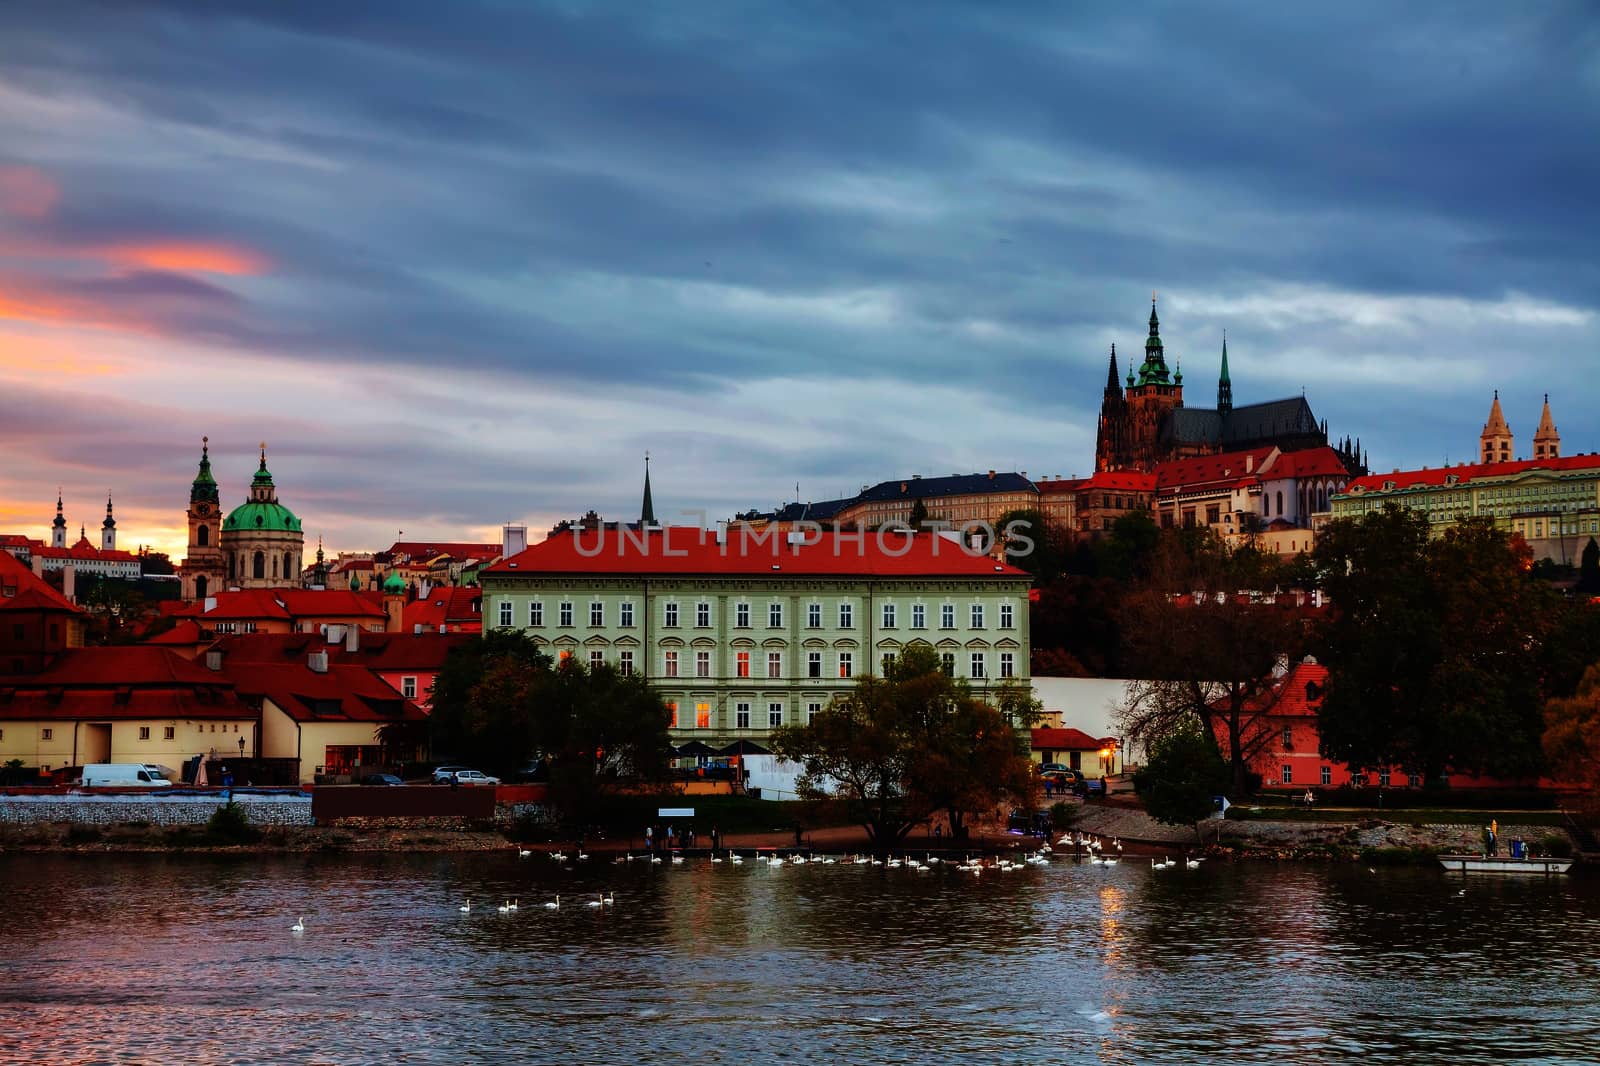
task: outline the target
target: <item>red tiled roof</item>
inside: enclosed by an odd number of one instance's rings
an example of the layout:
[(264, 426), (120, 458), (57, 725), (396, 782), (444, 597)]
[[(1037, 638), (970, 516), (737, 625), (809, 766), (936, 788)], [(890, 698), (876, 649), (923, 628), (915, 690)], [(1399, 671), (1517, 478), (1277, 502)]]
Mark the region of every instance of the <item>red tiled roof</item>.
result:
[(465, 645), (476, 638), (464, 633), (393, 634), (360, 632), (355, 652), (347, 651), (343, 640), (330, 642), (320, 634), (250, 634), (225, 636), (212, 643), (207, 650), (222, 651), (225, 672), (234, 665), (305, 664), (311, 652), (327, 651), (331, 664), (357, 665), (376, 671), (436, 671), (442, 667), (452, 649)]
[(1050, 480), (1038, 480), (1035, 484), (1041, 495), (1074, 494), (1085, 486), (1087, 479), (1069, 478)]
[(966, 551), (951, 539), (930, 535), (883, 533), (849, 534), (820, 533), (816, 543), (790, 545), (782, 533), (754, 531), (742, 526), (729, 531), (726, 544), (717, 543), (715, 532), (692, 527), (668, 527), (643, 533), (614, 530), (555, 534), (510, 559), (494, 564), (485, 573), (500, 575), (543, 573), (839, 575), (868, 577), (945, 576), (1027, 579), (1027, 572)]
[(0, 552), (0, 611), (55, 611), (81, 614), (80, 609), (8, 552)]
[[(1251, 710), (1267, 709), (1271, 715), (1294, 716), (1315, 716), (1320, 705), (1322, 691), (1326, 688), (1328, 672), (1319, 662), (1302, 660), (1294, 665), (1277, 686), (1259, 695), (1248, 705)], [(1313, 686), (1314, 695), (1308, 692), (1308, 685)]]
[(482, 622), (481, 607), (482, 589), (473, 587), (438, 586), (430, 590), (427, 596), (422, 596), (404, 606), (402, 613), (402, 629), (408, 633), (418, 625), (437, 630), (448, 624), (453, 630), (456, 626), (481, 627)]
[(137, 645), (119, 647), (70, 649), (58, 655), (42, 673), (0, 679), (0, 718), (9, 719), (252, 719), (256, 713), (242, 702), (224, 677), (188, 661), (167, 648)]
[(206, 623), (245, 619), (311, 620), (320, 618), (385, 617), (379, 594), (338, 589), (275, 588), (219, 591), (213, 598), (216, 605), (208, 611), (204, 600), (182, 603), (163, 601), (163, 613), (196, 618)]
[(406, 555), (414, 559), (421, 557), (430, 559), (442, 555), (448, 555), (455, 559), (493, 559), (501, 553), (501, 544), (457, 542), (397, 541), (387, 551), (391, 556)]
[(1336, 450), (1328, 446), (1312, 448), (1280, 453), (1278, 457), (1262, 475), (1264, 479), (1287, 477), (1300, 478), (1318, 476), (1348, 476), (1348, 471)]
[(1039, 727), (1031, 730), (1031, 747), (1035, 749), (1060, 750), (1089, 750), (1100, 749), (1108, 743), (1114, 743), (1114, 738), (1097, 739), (1076, 728), (1059, 728)]
[(182, 618), (171, 628), (141, 642), (147, 645), (185, 646), (198, 644), (203, 638), (199, 624), (192, 619)]
[(1555, 458), (1520, 460), (1496, 463), (1463, 464), (1432, 469), (1393, 472), (1386, 474), (1372, 474), (1352, 480), (1345, 490), (1346, 494), (1358, 491), (1383, 491), (1384, 483), (1393, 482), (1396, 490), (1428, 486), (1444, 486), (1448, 477), (1455, 476), (1463, 484), (1476, 479), (1509, 477), (1526, 472), (1542, 470), (1557, 474), (1579, 471), (1594, 471), (1600, 474), (1600, 455), (1574, 455)]
[(1239, 484), (1260, 474), (1263, 463), (1276, 450), (1272, 445), (1248, 450), (1187, 458), (1160, 463), (1155, 469), (1158, 488), (1173, 490), (1225, 484)]
[(1156, 484), (1155, 474), (1136, 471), (1103, 471), (1095, 474), (1080, 483), (1080, 490), (1112, 490), (1146, 492), (1154, 491)]
[(222, 672), (244, 696), (268, 698), (296, 722), (338, 721), (381, 722), (425, 719), (427, 714), (413, 702), (400, 696), (387, 684), (365, 667), (330, 663), (326, 672), (313, 671), (304, 663), (230, 663), (225, 655)]
[(66, 686), (146, 686), (165, 687), (221, 684), (218, 675), (164, 647), (148, 645), (128, 645), (69, 649), (59, 654), (43, 672), (30, 675), (30, 684), (55, 687)]
[(85, 538), (68, 548), (59, 548), (40, 546), (31, 549), (33, 555), (49, 559), (70, 559), (90, 561), (134, 563), (138, 562), (138, 557), (129, 552), (121, 550), (104, 550), (94, 547)]
[(317, 617), (350, 616), (384, 617), (381, 594), (375, 591), (356, 592), (346, 589), (314, 589), (287, 588), (275, 590), (280, 600), (292, 616), (304, 619)]

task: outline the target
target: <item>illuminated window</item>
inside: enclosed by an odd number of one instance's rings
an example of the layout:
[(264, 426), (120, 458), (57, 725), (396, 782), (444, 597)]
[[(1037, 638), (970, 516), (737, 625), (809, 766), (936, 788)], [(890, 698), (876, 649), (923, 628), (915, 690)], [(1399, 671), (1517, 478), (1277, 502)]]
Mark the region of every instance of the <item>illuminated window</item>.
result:
[(711, 717), (710, 704), (707, 702), (697, 702), (695, 706), (695, 714), (696, 728), (703, 729), (709, 729), (711, 724)]
[(840, 652), (838, 655), (838, 676), (841, 678), (849, 678), (852, 676), (853, 664), (853, 658), (852, 653), (846, 652)]
[(740, 678), (746, 678), (750, 677), (750, 653), (747, 651), (741, 651), (736, 654), (736, 676)]
[(665, 704), (669, 712), (669, 728), (677, 728), (679, 723), (678, 720), (678, 703), (675, 701), (669, 701)]

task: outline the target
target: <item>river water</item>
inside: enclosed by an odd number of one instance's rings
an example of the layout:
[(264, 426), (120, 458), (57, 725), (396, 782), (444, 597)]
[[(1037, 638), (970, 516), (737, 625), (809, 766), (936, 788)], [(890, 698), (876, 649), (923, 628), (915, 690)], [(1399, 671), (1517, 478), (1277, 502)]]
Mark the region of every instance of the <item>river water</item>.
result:
[[(1131, 861), (1111, 869), (1070, 863), (984, 875), (840, 865), (582, 863), (574, 867), (505, 855), (232, 857), (0, 854), (0, 1062), (383, 1063), (751, 1063), (1360, 1062), (1370, 1063), (1589, 1062), (1600, 1060), (1600, 882), (1572, 877), (1518, 880), (1382, 868), (1212, 864), (1159, 871)], [(615, 892), (614, 906), (586, 907), (597, 891)], [(520, 898), (516, 913), (495, 910), (508, 897)]]

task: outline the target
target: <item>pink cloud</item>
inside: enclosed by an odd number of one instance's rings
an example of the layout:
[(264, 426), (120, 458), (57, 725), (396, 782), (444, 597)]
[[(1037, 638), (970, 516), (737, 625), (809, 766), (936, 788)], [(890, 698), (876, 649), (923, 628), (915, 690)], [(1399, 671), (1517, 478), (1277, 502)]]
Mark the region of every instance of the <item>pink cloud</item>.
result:
[(60, 188), (44, 172), (33, 167), (18, 165), (0, 165), (0, 213), (32, 219), (44, 218), (52, 211), (60, 195)]
[(146, 241), (107, 245), (85, 249), (85, 253), (105, 260), (115, 267), (181, 272), (201, 272), (240, 276), (250, 276), (264, 274), (271, 264), (265, 255), (237, 245), (219, 242), (154, 239)]

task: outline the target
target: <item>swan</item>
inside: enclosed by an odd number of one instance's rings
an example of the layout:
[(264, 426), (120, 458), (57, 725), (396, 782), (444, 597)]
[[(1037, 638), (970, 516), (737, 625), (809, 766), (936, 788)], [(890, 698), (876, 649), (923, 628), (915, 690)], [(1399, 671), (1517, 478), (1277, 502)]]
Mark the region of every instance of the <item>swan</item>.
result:
[(1195, 869), (1199, 867), (1201, 863), (1202, 859), (1186, 859), (1186, 868), (1191, 869)]
[(613, 906), (615, 902), (614, 891), (607, 893), (603, 900), (604, 906)]
[(469, 899), (457, 909), (462, 913), (470, 913), (471, 909), (471, 901)]
[(562, 862), (566, 861), (567, 856), (561, 852), (550, 852), (550, 857), (553, 861)]
[(585, 861), (589, 858), (589, 854), (581, 851), (577, 853), (576, 857), (578, 861)]
[(506, 901), (505, 903), (497, 907), (497, 912), (503, 914), (510, 913), (512, 909), (510, 905), (510, 901)]
[(671, 860), (673, 864), (683, 864), (685, 861), (684, 857), (680, 854), (673, 855)]
[(730, 853), (730, 862), (734, 864), (741, 864), (745, 861), (741, 855), (737, 853)]
[(305, 926), (303, 917), (298, 917), (296, 923), (289, 928), (292, 933), (303, 933), (305, 930)]
[(597, 899), (586, 901), (586, 906), (592, 908), (598, 908), (604, 906), (604, 896), (597, 893)]
[(543, 904), (545, 909), (556, 910), (560, 910), (560, 897), (558, 894), (553, 901), (548, 901)]
[(532, 854), (532, 849), (518, 849), (518, 857), (524, 859), (529, 858)]
[(512, 900), (509, 906), (509, 910), (514, 912), (519, 910), (520, 899), (519, 898)]
[(1103, 865), (1109, 866), (1118, 864), (1120, 860), (1116, 858), (1105, 858), (1102, 862)]
[(720, 863), (724, 861), (722, 858), (713, 853), (710, 857), (710, 862), (714, 864)]
[(662, 858), (658, 855), (652, 855), (649, 861), (653, 864), (660, 864), (663, 862)]

